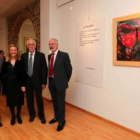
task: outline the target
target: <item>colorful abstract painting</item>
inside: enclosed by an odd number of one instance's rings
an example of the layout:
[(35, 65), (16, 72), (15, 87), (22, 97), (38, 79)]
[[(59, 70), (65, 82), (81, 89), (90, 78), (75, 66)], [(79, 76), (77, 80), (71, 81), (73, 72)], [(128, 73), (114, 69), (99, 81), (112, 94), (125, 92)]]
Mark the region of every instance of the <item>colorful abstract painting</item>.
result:
[[(128, 16), (120, 18), (115, 18), (113, 21), (113, 33), (114, 37), (113, 40), (114, 46), (113, 44), (114, 50), (114, 63), (116, 64), (125, 65), (125, 64), (129, 66), (140, 66), (140, 64), (135, 62), (140, 62), (140, 16), (139, 14), (135, 14), (137, 15)], [(132, 63), (133, 62), (135, 63)]]

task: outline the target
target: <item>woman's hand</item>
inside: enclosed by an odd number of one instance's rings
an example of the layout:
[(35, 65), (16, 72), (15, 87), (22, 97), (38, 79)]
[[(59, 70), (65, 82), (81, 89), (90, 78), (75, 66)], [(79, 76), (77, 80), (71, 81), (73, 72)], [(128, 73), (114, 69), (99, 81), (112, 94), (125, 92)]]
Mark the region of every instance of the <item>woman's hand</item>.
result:
[(26, 88), (25, 87), (21, 87), (21, 89), (24, 93), (26, 90)]

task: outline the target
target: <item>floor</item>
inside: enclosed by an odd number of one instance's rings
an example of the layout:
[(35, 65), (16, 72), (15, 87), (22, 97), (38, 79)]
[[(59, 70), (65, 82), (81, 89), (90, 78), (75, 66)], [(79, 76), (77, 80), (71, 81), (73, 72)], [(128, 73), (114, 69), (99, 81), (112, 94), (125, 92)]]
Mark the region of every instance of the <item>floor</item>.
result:
[(9, 109), (6, 105), (5, 100), (5, 96), (1, 95), (3, 96), (0, 96), (0, 111), (2, 119), (3, 126), (1, 127), (0, 128), (0, 140), (140, 140), (140, 136), (138, 136), (111, 124), (91, 115), (70, 105), (66, 104), (66, 121), (67, 119), (66, 125), (63, 131), (57, 132), (56, 129), (58, 124), (57, 123), (53, 124), (49, 124), (48, 121), (53, 118), (53, 110), (51, 101), (44, 100), (45, 112), (47, 123), (45, 124), (41, 124), (40, 120), (36, 117), (34, 121), (35, 122), (29, 122), (28, 119), (29, 119), (27, 107), (25, 102), (24, 106), (23, 106), (21, 115), (23, 120), (23, 124), (19, 124), (17, 123), (13, 126), (11, 126), (10, 121), (11, 118)]

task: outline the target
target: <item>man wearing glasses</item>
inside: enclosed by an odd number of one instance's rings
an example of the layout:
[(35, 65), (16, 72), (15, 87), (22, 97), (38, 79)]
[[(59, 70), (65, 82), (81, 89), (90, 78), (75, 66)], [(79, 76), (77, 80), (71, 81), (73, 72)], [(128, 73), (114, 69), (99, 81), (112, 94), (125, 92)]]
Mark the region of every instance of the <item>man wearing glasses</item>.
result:
[(27, 104), (29, 112), (30, 118), (29, 116), (29, 121), (32, 122), (33, 122), (36, 116), (36, 112), (34, 106), (34, 93), (36, 97), (36, 99), (38, 112), (38, 116), (41, 122), (41, 123), (45, 124), (46, 122), (44, 111), (44, 108), (42, 94), (42, 90), (46, 87), (47, 81), (47, 65), (46, 61), (45, 56), (43, 53), (36, 51), (36, 41), (32, 39), (28, 39), (26, 43), (28, 51), (22, 55), (22, 60), (24, 60), (26, 73), (26, 92)]

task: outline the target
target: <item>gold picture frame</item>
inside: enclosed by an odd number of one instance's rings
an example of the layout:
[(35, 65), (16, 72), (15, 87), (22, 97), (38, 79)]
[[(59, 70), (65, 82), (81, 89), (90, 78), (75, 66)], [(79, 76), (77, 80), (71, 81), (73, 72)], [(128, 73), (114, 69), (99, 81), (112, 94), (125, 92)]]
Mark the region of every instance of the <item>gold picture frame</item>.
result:
[(114, 65), (125, 66), (129, 66), (140, 67), (140, 13), (138, 14), (130, 15), (122, 17), (114, 18), (113, 21), (113, 63)]

